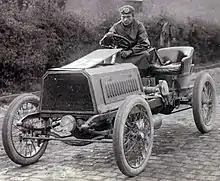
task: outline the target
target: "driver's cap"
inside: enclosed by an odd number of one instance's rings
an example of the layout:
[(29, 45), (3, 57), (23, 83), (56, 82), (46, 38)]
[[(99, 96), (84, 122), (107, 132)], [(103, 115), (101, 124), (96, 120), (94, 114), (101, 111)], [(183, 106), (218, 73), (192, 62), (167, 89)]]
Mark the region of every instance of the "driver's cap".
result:
[(130, 5), (126, 5), (122, 6), (120, 9), (119, 7), (119, 12), (122, 14), (134, 14), (135, 10), (134, 7), (133, 7)]

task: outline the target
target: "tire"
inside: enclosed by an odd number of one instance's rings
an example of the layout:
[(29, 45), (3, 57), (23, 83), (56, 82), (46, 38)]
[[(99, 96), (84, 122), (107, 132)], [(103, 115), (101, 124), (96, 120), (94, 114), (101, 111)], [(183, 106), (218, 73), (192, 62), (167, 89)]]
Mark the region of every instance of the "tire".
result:
[[(48, 145), (48, 141), (26, 140), (22, 139), (21, 136), (29, 134), (28, 131), (32, 134), (36, 133), (34, 131), (23, 127), (22, 125), (34, 126), (36, 124), (44, 122), (43, 128), (49, 123), (46, 121), (40, 120), (40, 118), (27, 119), (23, 119), (19, 126), (17, 123), (21, 118), (29, 113), (33, 113), (38, 111), (39, 105), (39, 97), (32, 94), (23, 94), (14, 99), (9, 106), (3, 121), (2, 132), (2, 139), (4, 148), (6, 153), (11, 160), (17, 164), (22, 165), (29, 165), (34, 163), (38, 161), (45, 151)], [(29, 155), (27, 154), (29, 150)], [(14, 132), (12, 131), (17, 130)], [(17, 138), (18, 140), (14, 139)], [(35, 120), (35, 122), (32, 121)], [(18, 137), (15, 136), (18, 135)], [(36, 141), (36, 146), (35, 144)]]
[(198, 130), (202, 133), (206, 133), (212, 130), (214, 125), (213, 126), (216, 116), (216, 102), (217, 104), (215, 85), (213, 80), (211, 76), (207, 73), (202, 72), (198, 75), (195, 81), (193, 89), (192, 102), (193, 114), (195, 123)]
[[(154, 127), (151, 110), (146, 100), (140, 96), (136, 95), (131, 96), (127, 97), (120, 107), (116, 115), (113, 132), (113, 147), (115, 155), (115, 159), (118, 166), (121, 172), (127, 176), (132, 177), (137, 175), (143, 171), (147, 164), (147, 162), (151, 153), (153, 144)], [(133, 143), (130, 149), (133, 148), (131, 153), (128, 148), (130, 142), (134, 142)], [(137, 150), (142, 146), (144, 146), (144, 153), (143, 149)], [(136, 164), (131, 163), (133, 158), (133, 161), (137, 161)], [(142, 114), (140, 114), (136, 111), (142, 111)], [(141, 156), (140, 160), (137, 160), (138, 156)], [(126, 136), (133, 136), (135, 137), (125, 137)], [(131, 126), (129, 130), (128, 125)], [(126, 150), (129, 154), (126, 154)], [(135, 117), (136, 120), (134, 120), (134, 115)]]

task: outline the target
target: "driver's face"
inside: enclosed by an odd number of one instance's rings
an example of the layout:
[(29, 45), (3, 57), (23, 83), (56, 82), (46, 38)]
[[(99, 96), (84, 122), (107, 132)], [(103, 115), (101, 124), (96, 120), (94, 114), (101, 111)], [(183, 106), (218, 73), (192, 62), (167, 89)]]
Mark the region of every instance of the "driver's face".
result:
[(128, 25), (131, 24), (134, 18), (133, 14), (121, 14), (121, 20), (124, 25)]

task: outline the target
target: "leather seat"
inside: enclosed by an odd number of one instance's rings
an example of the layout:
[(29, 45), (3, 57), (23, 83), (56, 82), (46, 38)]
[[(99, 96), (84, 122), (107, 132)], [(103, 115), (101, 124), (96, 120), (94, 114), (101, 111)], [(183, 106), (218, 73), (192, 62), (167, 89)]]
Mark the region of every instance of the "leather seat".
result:
[[(177, 47), (170, 47), (158, 49), (157, 53), (158, 53), (159, 57), (161, 57), (161, 61), (157, 62), (158, 60), (157, 55), (155, 58), (156, 62), (155, 63), (151, 68), (152, 71), (150, 71), (152, 76), (156, 77), (156, 81), (161, 80), (166, 80), (168, 84), (169, 88), (173, 88), (173, 82), (175, 78), (175, 84), (178, 88), (178, 90), (186, 90), (191, 86), (190, 75), (192, 71), (193, 66), (192, 61), (193, 56), (194, 48), (189, 46), (179, 46)], [(169, 64), (166, 63), (169, 61)], [(183, 92), (184, 95), (184, 91)]]
[[(186, 73), (190, 71), (191, 66), (192, 62), (192, 58), (193, 52), (194, 51), (193, 47), (181, 46), (177, 47), (171, 47), (163, 48), (158, 50), (158, 53), (162, 60), (162, 65), (158, 63), (151, 65), (151, 72), (154, 74), (175, 75)], [(169, 64), (166, 63), (169, 62)]]
[(151, 71), (156, 74), (162, 74), (173, 75), (180, 74), (181, 70), (181, 62), (174, 62), (176, 63), (172, 63), (168, 65), (157, 65), (155, 64), (151, 66)]

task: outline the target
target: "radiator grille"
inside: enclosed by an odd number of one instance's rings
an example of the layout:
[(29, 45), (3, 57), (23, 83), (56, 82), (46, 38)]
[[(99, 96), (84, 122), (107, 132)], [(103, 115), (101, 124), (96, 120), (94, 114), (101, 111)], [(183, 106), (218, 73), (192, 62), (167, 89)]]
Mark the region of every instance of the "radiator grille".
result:
[(109, 78), (103, 78), (102, 81), (103, 91), (106, 103), (109, 103), (121, 100), (125, 98), (127, 96), (133, 93), (139, 92), (140, 90), (139, 85), (137, 79), (133, 78), (128, 78), (124, 80), (114, 80), (108, 81), (107, 79)]
[(136, 79), (128, 79), (130, 80), (126, 80), (114, 82), (106, 83), (105, 88), (107, 93), (107, 97), (110, 98), (111, 98), (123, 95), (123, 94), (127, 94), (133, 92), (138, 91), (138, 85)]
[(89, 83), (85, 75), (81, 73), (64, 73), (57, 72), (55, 73), (49, 74), (45, 77), (43, 87), (43, 92), (41, 110), (45, 110), (57, 112), (58, 111), (66, 111), (75, 112), (82, 111), (94, 111), (94, 109), (91, 95), (89, 87)]

